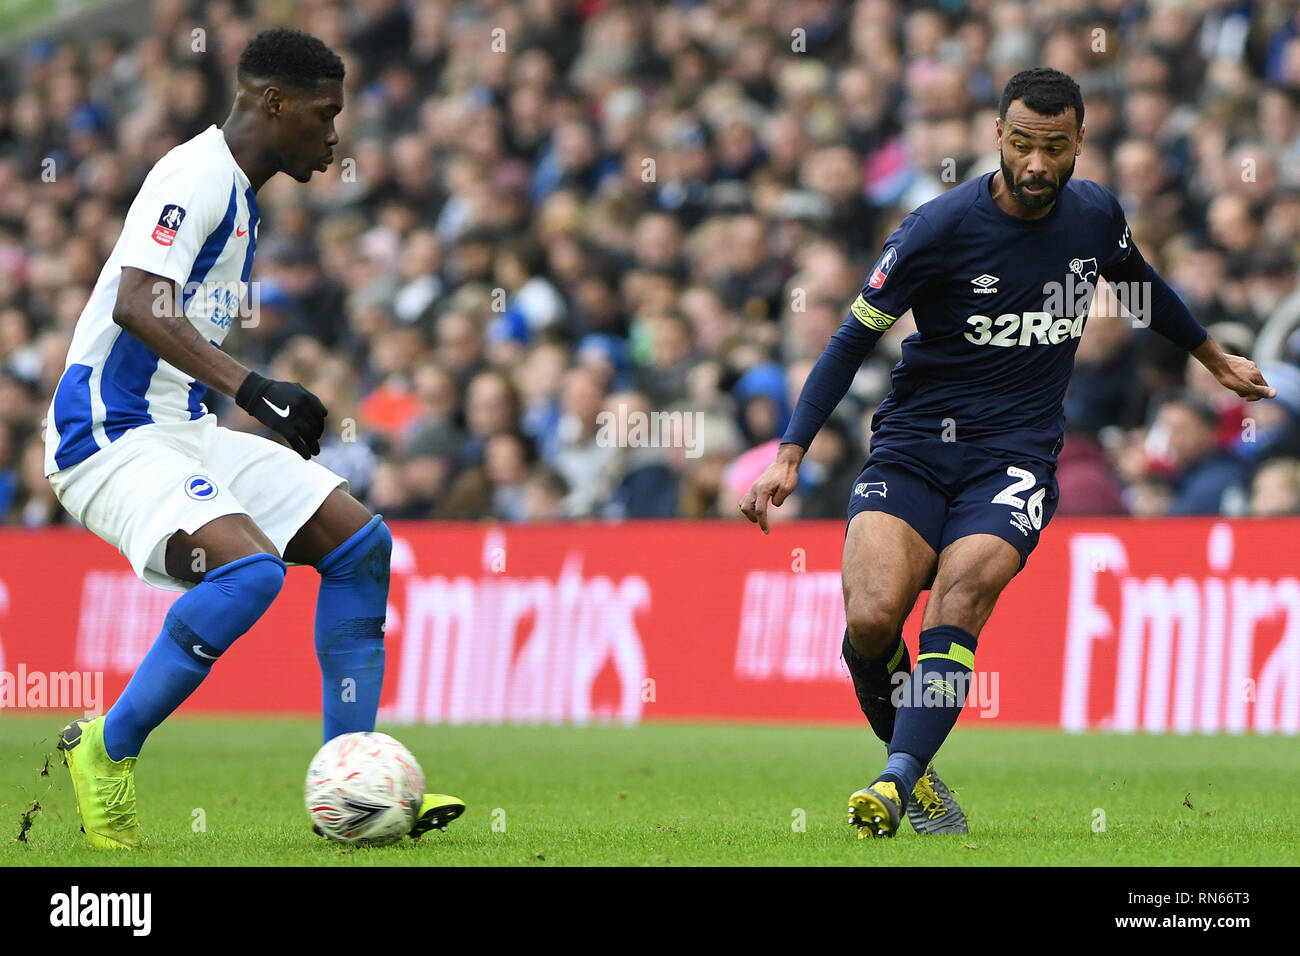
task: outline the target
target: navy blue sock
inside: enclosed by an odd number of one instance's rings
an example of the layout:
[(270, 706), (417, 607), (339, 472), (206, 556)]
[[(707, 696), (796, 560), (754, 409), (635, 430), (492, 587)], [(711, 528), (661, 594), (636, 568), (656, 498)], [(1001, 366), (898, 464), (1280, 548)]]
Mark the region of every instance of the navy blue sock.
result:
[(361, 529), (322, 559), (317, 568), (321, 576), (315, 619), (315, 644), (322, 675), (323, 738), (325, 742), (343, 733), (374, 730), (385, 668), (384, 628), (389, 587), (392, 537), (381, 515), (376, 515)]
[(894, 779), (898, 784), (901, 797), (910, 794), (920, 776), (956, 723), (966, 699), (973, 673), (974, 655), (977, 638), (957, 626), (944, 625), (922, 630), (915, 669), (903, 685), (902, 700), (897, 712), (895, 731), (889, 747), (889, 760), (879, 779)]
[(851, 643), (846, 628), (842, 648), (842, 655), (851, 676), (859, 704), (873, 731), (885, 744), (889, 744), (894, 734), (896, 709), (893, 697), (895, 674), (911, 672), (911, 660), (900, 629), (895, 642), (884, 655), (877, 658), (868, 658), (858, 652)]
[(107, 713), (103, 735), (109, 756), (113, 761), (138, 755), (148, 734), (179, 706), (195, 690), (210, 671), (213, 663), (262, 616), (282, 587), (286, 564), (275, 555), (261, 553), (242, 558), (206, 573), (205, 579), (175, 601), (165, 618), (163, 628), (115, 705)]

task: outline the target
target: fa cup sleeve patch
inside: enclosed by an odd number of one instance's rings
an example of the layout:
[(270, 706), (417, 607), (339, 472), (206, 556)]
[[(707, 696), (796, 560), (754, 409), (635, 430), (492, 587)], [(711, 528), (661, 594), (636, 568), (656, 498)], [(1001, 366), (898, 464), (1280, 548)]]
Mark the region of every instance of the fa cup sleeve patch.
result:
[(867, 284), (871, 289), (881, 289), (885, 283), (897, 259), (897, 254), (894, 248), (890, 247), (884, 253), (872, 273)]
[(160, 245), (170, 246), (173, 242), (185, 215), (185, 210), (177, 204), (166, 204), (163, 209), (157, 224), (153, 230), (152, 239)]

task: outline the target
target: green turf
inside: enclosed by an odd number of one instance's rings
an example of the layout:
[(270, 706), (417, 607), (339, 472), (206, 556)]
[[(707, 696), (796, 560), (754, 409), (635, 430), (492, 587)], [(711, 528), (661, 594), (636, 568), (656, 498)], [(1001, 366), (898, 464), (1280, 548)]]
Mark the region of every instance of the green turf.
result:
[(105, 0), (60, 0), (56, 3), (51, 0), (0, 0), (0, 40), (6, 41), (15, 35), (31, 33), (39, 28), (51, 26), (58, 21), (92, 6), (105, 4)]
[[(966, 837), (919, 838), (907, 826), (894, 841), (859, 841), (845, 821), (846, 796), (873, 777), (883, 751), (863, 730), (683, 725), (569, 728), (525, 727), (389, 727), (421, 760), (431, 788), (464, 797), (470, 808), (448, 831), (391, 847), (346, 850), (311, 835), (303, 806), (301, 781), (317, 742), (317, 723), (302, 721), (171, 720), (154, 734), (138, 767), (138, 801), (147, 847), (137, 853), (102, 853), (89, 849), (78, 832), (71, 785), (53, 746), (61, 719), (0, 716), (0, 865), (475, 865), (929, 865), (1295, 865), (1300, 863), (1300, 752), (1294, 740), (1253, 737), (1156, 737), (961, 729), (947, 743), (937, 765), (964, 805), (973, 829)], [(23, 813), (34, 800), (41, 804), (24, 843), (15, 841)], [(1105, 811), (1105, 832), (1094, 832), (1094, 810)], [(207, 832), (194, 832), (195, 810), (202, 808)], [(795, 830), (800, 810), (807, 827)], [(40, 776), (48, 754), (49, 776)]]

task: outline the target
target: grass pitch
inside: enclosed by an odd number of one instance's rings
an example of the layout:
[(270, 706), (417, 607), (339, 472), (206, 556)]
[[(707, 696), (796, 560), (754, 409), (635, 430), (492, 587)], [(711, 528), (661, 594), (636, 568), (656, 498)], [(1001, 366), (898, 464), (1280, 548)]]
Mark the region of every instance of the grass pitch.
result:
[[(54, 745), (65, 718), (0, 715), (0, 865), (286, 866), (575, 865), (972, 865), (1245, 866), (1300, 865), (1300, 748), (1294, 740), (1262, 737), (1071, 735), (1042, 731), (957, 729), (936, 762), (972, 822), (969, 836), (920, 838), (906, 825), (894, 841), (859, 840), (845, 821), (847, 797), (883, 766), (883, 749), (865, 729), (658, 724), (638, 727), (380, 727), (402, 740), (422, 763), (430, 788), (465, 798), (468, 812), (447, 831), (389, 847), (351, 850), (324, 842), (310, 832), (302, 795), (306, 766), (319, 744), (319, 723), (303, 720), (171, 719), (150, 738), (137, 769), (138, 807), (147, 847), (133, 854), (91, 850), (80, 835), (71, 784)], [(40, 802), (22, 841), (16, 840), (32, 802)]]

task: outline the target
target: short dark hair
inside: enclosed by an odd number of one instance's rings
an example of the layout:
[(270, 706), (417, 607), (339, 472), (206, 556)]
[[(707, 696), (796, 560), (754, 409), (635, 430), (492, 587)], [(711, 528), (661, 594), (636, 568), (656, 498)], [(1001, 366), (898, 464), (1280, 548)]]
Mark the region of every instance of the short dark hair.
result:
[(563, 497), (567, 495), (570, 489), (568, 483), (562, 474), (551, 466), (542, 464), (534, 467), (525, 480), (525, 484), (534, 485), (557, 497)]
[(1208, 428), (1213, 429), (1217, 428), (1219, 420), (1219, 415), (1209, 401), (1199, 393), (1185, 388), (1173, 392), (1164, 400), (1163, 405), (1178, 405), (1187, 409)]
[(312, 89), (322, 80), (343, 80), (345, 72), (343, 61), (318, 38), (310, 34), (292, 28), (278, 27), (260, 32), (247, 44), (238, 61), (237, 76), (238, 80), (259, 79), (273, 81), (301, 89)]
[(999, 105), (999, 116), (1004, 122), (1010, 104), (1016, 100), (1022, 100), (1027, 108), (1037, 113), (1048, 116), (1056, 116), (1072, 106), (1075, 110), (1078, 126), (1082, 127), (1084, 116), (1084, 104), (1079, 86), (1070, 76), (1054, 69), (1040, 67), (1021, 71), (1010, 79), (1003, 90)]

